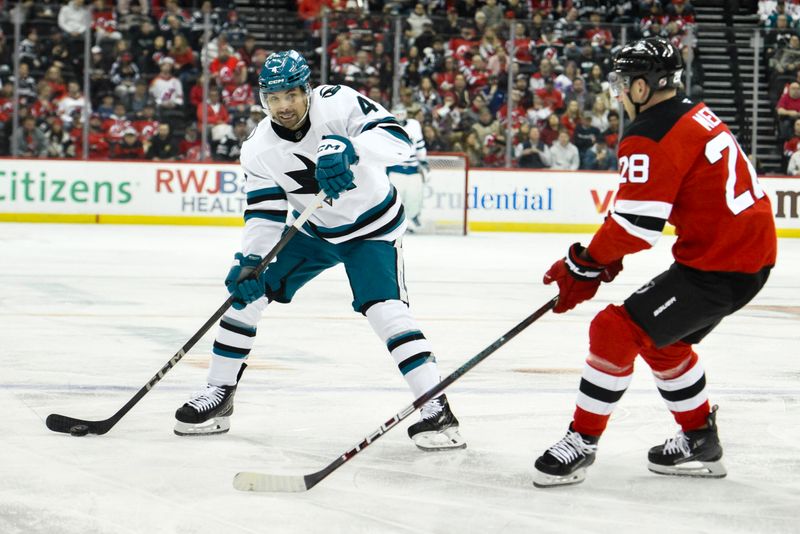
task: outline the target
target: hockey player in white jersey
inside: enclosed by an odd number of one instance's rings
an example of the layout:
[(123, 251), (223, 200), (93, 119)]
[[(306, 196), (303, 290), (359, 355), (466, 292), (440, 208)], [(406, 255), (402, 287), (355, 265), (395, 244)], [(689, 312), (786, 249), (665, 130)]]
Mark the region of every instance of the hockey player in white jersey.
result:
[(397, 188), (406, 211), (406, 215), (409, 221), (409, 232), (413, 233), (421, 229), (422, 225), (420, 218), (423, 200), (424, 184), (427, 180), (429, 168), (425, 143), (420, 123), (412, 118), (407, 118), (407, 110), (401, 103), (392, 107), (392, 114), (396, 117), (407, 133), (412, 143), (413, 153), (409, 158), (399, 164), (390, 166), (387, 171), (392, 184)]
[[(261, 121), (243, 145), (240, 160), (245, 176), (247, 203), (241, 253), (237, 254), (224, 283), (236, 300), (220, 321), (205, 387), (176, 411), (176, 435), (200, 435), (228, 432), (236, 388), (255, 339), (258, 322), (270, 302), (288, 303), (304, 284), (329, 268), (343, 262), (352, 289), (354, 310), (365, 315), (393, 358), (416, 399), (441, 381), (432, 347), (409, 312), (404, 276), (401, 239), (407, 225), (403, 206), (384, 169), (407, 160), (412, 154), (411, 142), (398, 121), (381, 106), (348, 87), (338, 85), (310, 88), (310, 67), (297, 51), (274, 52), (266, 61), (259, 76), (260, 97), (269, 119)], [(419, 448), (428, 450), (466, 447), (446, 398), (443, 394), (422, 406), (420, 421), (410, 426), (408, 432)], [(285, 228), (312, 202), (321, 189), (331, 200), (316, 211), (262, 274), (255, 279), (250, 273), (278, 241)]]

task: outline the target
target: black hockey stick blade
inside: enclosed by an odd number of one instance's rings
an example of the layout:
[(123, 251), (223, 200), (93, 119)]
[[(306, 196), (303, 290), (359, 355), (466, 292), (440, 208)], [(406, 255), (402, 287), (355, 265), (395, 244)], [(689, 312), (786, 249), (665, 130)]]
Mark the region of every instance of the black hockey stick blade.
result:
[[(74, 426), (85, 425), (88, 429), (88, 433), (101, 435), (106, 433), (156, 385), (185, 355), (224, 314), (233, 303), (235, 297), (231, 295), (165, 365), (121, 408), (112, 416), (107, 419), (96, 421), (84, 420), (58, 414), (50, 414), (45, 421), (47, 428), (54, 432), (69, 433)], [(294, 236), (315, 210), (322, 206), (322, 202), (329, 200), (323, 191), (320, 191), (315, 198), (296, 219), (276, 244), (253, 271), (254, 277), (265, 270), (270, 263)]]
[(66, 433), (70, 433), (71, 429), (76, 426), (82, 425), (87, 427), (90, 434), (102, 435), (106, 433), (112, 428), (116, 421), (109, 419), (98, 421), (91, 421), (74, 418), (58, 414), (50, 414), (46, 419), (46, 424), (47, 428), (55, 432)]
[(458, 379), (554, 307), (559, 297), (556, 296), (515, 326), (436, 385), (418, 398), (410, 405), (396, 414), (372, 433), (321, 470), (307, 475), (278, 475), (255, 472), (240, 472), (235, 475), (233, 482), (234, 488), (241, 491), (266, 492), (303, 492), (309, 490), (391, 429), (431, 399), (437, 396)]

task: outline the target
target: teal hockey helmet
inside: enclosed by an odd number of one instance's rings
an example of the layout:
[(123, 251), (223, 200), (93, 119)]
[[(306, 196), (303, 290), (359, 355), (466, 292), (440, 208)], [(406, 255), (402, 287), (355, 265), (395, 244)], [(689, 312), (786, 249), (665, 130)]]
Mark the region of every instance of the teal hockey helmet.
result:
[(310, 94), (310, 83), (311, 69), (303, 56), (295, 50), (289, 50), (273, 53), (267, 58), (260, 72), (258, 81), (262, 104), (266, 108), (265, 94), (280, 91), (285, 91), (300, 86), (306, 93)]

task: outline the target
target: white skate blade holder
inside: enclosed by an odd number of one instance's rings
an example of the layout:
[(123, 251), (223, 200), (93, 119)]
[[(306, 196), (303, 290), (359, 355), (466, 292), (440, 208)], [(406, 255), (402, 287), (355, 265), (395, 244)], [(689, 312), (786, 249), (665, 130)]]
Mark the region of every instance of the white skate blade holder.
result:
[(535, 470), (533, 485), (538, 488), (545, 488), (559, 486), (578, 484), (584, 481), (586, 477), (586, 467), (582, 467), (567, 475), (561, 476), (551, 475)]
[(217, 417), (198, 424), (184, 423), (177, 420), (174, 429), (174, 434), (181, 436), (195, 436), (219, 434), (228, 432), (230, 428), (230, 417), (227, 416), (223, 417)]
[(723, 478), (727, 475), (727, 471), (721, 461), (717, 461), (709, 462), (696, 460), (672, 466), (666, 466), (648, 462), (648, 469), (652, 472), (665, 475), (694, 477), (707, 478)]
[(429, 431), (427, 432), (421, 432), (413, 436), (413, 440), (418, 448), (425, 451), (460, 449), (466, 448), (467, 444), (459, 432), (457, 427), (450, 427), (440, 432)]

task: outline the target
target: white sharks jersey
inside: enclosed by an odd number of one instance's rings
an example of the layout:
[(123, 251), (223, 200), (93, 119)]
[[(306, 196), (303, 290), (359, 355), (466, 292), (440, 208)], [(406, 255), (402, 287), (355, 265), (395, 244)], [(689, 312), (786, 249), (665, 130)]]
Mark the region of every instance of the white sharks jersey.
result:
[(398, 165), (392, 166), (387, 170), (391, 173), (412, 174), (416, 174), (420, 172), (419, 167), (420, 164), (427, 164), (427, 151), (420, 123), (414, 119), (407, 119), (402, 126), (409, 136), (412, 143), (413, 153), (411, 157)]
[(339, 198), (317, 209), (301, 229), (307, 235), (335, 243), (359, 239), (396, 240), (406, 229), (404, 210), (396, 191), (387, 177), (386, 168), (407, 160), (413, 151), (408, 135), (389, 112), (379, 104), (348, 87), (327, 85), (315, 88), (310, 98), (310, 107), (306, 124), (297, 131), (291, 131), (267, 119), (261, 121), (242, 146), (240, 160), (244, 172), (247, 203), (242, 251), (246, 254), (265, 255), (279, 239), (286, 223), (291, 224), (320, 191), (315, 176), (317, 150), (323, 135), (346, 136), (352, 143), (359, 161), (350, 168), (354, 175), (354, 186), (340, 194)]

